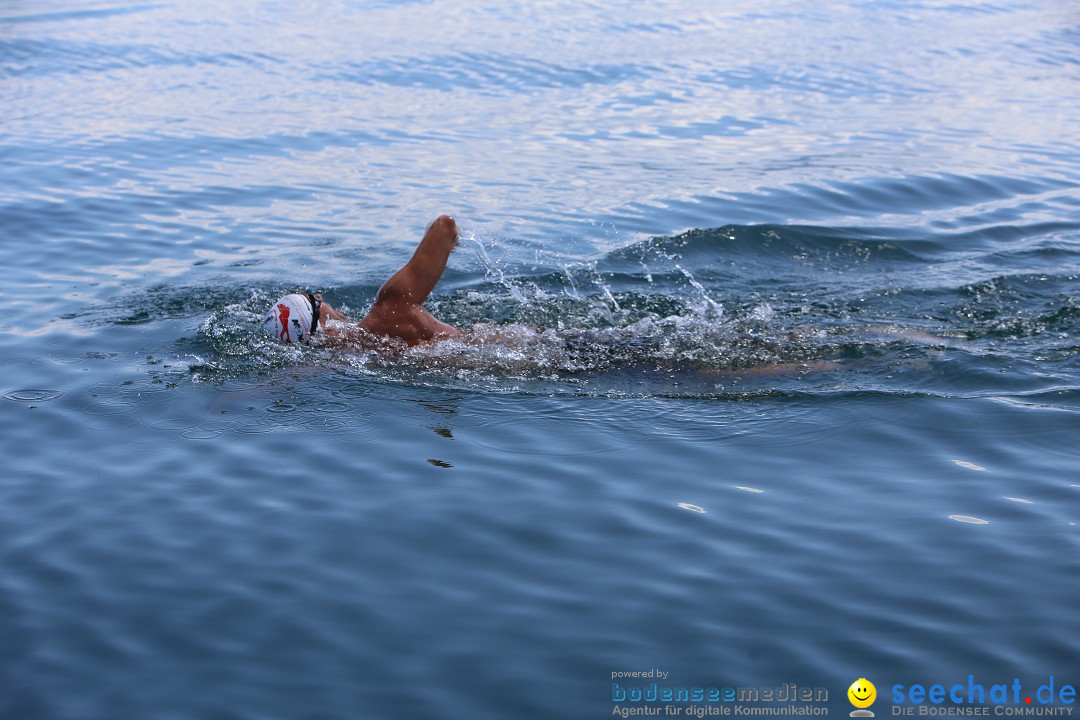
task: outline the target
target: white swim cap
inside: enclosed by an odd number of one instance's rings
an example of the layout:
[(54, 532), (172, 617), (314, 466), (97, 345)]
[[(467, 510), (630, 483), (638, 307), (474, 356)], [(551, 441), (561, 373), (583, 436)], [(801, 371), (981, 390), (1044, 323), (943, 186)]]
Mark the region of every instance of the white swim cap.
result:
[(313, 313), (313, 305), (308, 296), (293, 293), (282, 297), (270, 308), (264, 318), (263, 327), (272, 337), (288, 344), (295, 342), (300, 343), (308, 343), (311, 334), (318, 329), (317, 320)]

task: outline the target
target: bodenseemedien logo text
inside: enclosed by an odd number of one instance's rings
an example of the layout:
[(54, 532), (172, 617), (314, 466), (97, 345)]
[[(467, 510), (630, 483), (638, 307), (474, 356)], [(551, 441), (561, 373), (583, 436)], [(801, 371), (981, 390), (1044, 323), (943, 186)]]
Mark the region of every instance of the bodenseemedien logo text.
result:
[(649, 683), (643, 687), (631, 686), (624, 687), (617, 683), (612, 683), (612, 701), (617, 702), (806, 702), (828, 702), (828, 692), (826, 688), (799, 687), (794, 683), (786, 683), (777, 687), (677, 687), (660, 685)]

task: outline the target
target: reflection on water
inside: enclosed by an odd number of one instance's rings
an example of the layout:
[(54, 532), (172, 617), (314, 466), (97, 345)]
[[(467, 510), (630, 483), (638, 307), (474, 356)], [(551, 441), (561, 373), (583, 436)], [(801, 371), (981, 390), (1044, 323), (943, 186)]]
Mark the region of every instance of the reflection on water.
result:
[[(506, 2), (134, 3), (40, 2), (0, 6), (0, 300), (0, 455), (0, 716), (7, 718), (582, 718), (610, 714), (607, 679), (614, 670), (664, 667), (676, 685), (835, 687), (833, 713), (850, 712), (842, 692), (855, 676), (907, 683), (951, 676), (1065, 678), (1077, 655), (1075, 421), (1080, 405), (1080, 220), (1076, 9), (1066, 1), (943, 4), (695, 3)], [(286, 291), (318, 289), (353, 318), (362, 315), (381, 283), (407, 259), (428, 220), (446, 211), (465, 229), (430, 306), (438, 318), (471, 330), (470, 339), (393, 352), (276, 345), (258, 327), (267, 305)]]

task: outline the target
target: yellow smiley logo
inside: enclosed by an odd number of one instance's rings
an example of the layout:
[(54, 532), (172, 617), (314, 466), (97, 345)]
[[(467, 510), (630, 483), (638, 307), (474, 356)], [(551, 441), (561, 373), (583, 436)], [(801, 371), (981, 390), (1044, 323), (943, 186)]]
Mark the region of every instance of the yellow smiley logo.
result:
[(876, 688), (871, 682), (864, 678), (861, 678), (852, 683), (848, 690), (848, 697), (853, 706), (862, 709), (866, 708), (873, 704), (876, 698)]

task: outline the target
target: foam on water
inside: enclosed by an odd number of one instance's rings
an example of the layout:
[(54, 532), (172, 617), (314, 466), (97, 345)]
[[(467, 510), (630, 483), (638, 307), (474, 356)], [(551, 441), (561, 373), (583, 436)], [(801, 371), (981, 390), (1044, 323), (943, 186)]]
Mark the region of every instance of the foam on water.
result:
[[(842, 692), (854, 677), (928, 683), (966, 676), (1061, 682), (1075, 664), (1077, 573), (1076, 417), (1080, 409), (1080, 158), (1075, 7), (1068, 1), (975, 3), (637, 2), (506, 3), (501, 0), (149, 4), (43, 0), (0, 6), (0, 420), (0, 456), (0, 716), (16, 718), (525, 718), (609, 716), (607, 679), (615, 669), (663, 667), (680, 686), (827, 686), (830, 716), (850, 712)], [(410, 254), (430, 217), (452, 212), (466, 232), (429, 305), (437, 317), (470, 330), (470, 340), (375, 352), (275, 344), (258, 327), (265, 308), (287, 290), (318, 289), (355, 319)]]

